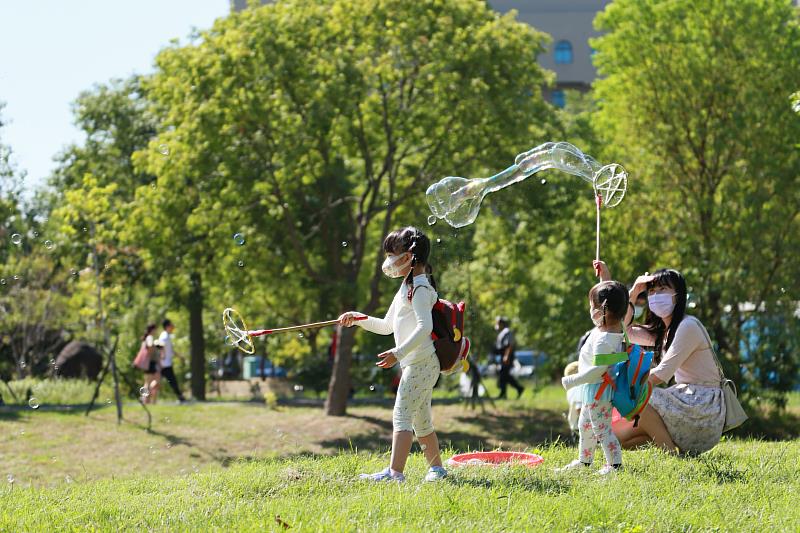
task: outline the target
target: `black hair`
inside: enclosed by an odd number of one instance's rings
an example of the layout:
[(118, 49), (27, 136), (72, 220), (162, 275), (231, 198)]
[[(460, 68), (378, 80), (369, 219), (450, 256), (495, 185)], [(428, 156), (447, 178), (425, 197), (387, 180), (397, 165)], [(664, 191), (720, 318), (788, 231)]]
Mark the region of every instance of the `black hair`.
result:
[(166, 318), (165, 318), (162, 323), (162, 327), (165, 329), (169, 326), (173, 324), (172, 321)]
[(425, 271), (434, 290), (438, 290), (433, 275), (433, 269), (429, 263), (429, 259), (431, 248), (431, 244), (429, 238), (422, 232), (415, 227), (410, 226), (394, 231), (387, 235), (383, 243), (383, 249), (386, 254), (398, 254), (406, 252), (412, 252), (411, 269), (406, 278), (406, 283), (409, 288), (408, 296), (410, 301), (413, 294), (413, 288), (414, 266), (418, 264), (425, 264)]
[(602, 309), (603, 313), (603, 325), (607, 323), (606, 319), (609, 315), (615, 320), (622, 321), (627, 313), (629, 298), (627, 289), (623, 284), (617, 281), (604, 281), (597, 284), (590, 289), (589, 296), (593, 304), (597, 308)]
[[(685, 316), (687, 299), (687, 291), (685, 278), (679, 271), (672, 269), (661, 269), (653, 273), (654, 279), (647, 284), (647, 290), (656, 287), (669, 287), (676, 291), (675, 303), (669, 328), (667, 329), (664, 320), (651, 311), (642, 327), (656, 337), (655, 346), (656, 363), (660, 362), (662, 353), (667, 351), (672, 343), (678, 326)], [(666, 343), (662, 342), (666, 333)]]
[(155, 323), (151, 323), (149, 324), (148, 324), (142, 337), (143, 342), (156, 328), (156, 324)]

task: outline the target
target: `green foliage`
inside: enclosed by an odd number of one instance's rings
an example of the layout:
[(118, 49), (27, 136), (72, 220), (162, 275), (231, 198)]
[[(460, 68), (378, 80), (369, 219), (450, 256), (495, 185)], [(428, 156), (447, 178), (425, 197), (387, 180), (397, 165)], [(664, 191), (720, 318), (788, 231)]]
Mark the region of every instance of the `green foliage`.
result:
[[(617, 276), (626, 279), (664, 265), (679, 269), (686, 275), (692, 298), (689, 311), (698, 314), (720, 346), (728, 373), (738, 381), (749, 380), (748, 395), (755, 396), (760, 388), (755, 377), (770, 359), (788, 361), (779, 372), (796, 377), (797, 352), (789, 352), (779, 338), (797, 336), (797, 285), (800, 269), (791, 252), (800, 248), (800, 153), (795, 146), (800, 135), (800, 118), (792, 110), (787, 97), (800, 85), (800, 29), (797, 12), (788, 2), (776, 0), (675, 1), (671, 2), (620, 0), (609, 5), (596, 21), (597, 28), (607, 33), (593, 41), (600, 77), (594, 85), (599, 108), (594, 127), (613, 154), (624, 154), (625, 164), (631, 176), (630, 199), (611, 238), (616, 241), (608, 260)], [(763, 319), (779, 321), (783, 327), (763, 329), (756, 351), (742, 352), (747, 322)]]

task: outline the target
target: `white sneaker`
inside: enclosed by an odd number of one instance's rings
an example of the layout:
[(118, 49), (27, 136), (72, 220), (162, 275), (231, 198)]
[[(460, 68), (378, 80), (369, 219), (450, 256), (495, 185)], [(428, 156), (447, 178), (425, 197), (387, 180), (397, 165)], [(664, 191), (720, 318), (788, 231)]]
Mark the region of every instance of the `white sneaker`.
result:
[(432, 466), (429, 470), (424, 479), (425, 482), (436, 482), (442, 480), (447, 477), (448, 473), (447, 473), (446, 469), (441, 466)]
[(575, 460), (570, 463), (560, 468), (555, 469), (555, 472), (560, 473), (568, 472), (576, 470), (581, 470), (586, 468), (591, 465), (584, 463), (579, 460)]
[(379, 482), (392, 481), (401, 483), (405, 481), (405, 477), (402, 473), (396, 474), (392, 474), (390, 469), (388, 466), (387, 468), (377, 473), (371, 474), (360, 474), (360, 479), (370, 481)]
[(611, 465), (607, 464), (606, 464), (599, 470), (597, 474), (600, 476), (606, 476), (615, 474), (617, 471), (622, 469), (622, 466), (615, 467)]

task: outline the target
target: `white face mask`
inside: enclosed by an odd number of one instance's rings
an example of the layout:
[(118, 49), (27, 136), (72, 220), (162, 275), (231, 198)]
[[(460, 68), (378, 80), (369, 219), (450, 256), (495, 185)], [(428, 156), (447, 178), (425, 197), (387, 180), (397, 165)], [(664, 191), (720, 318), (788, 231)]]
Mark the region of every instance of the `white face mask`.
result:
[(604, 322), (604, 317), (601, 309), (590, 308), (590, 317), (594, 325), (598, 327), (602, 326)]
[(653, 313), (662, 319), (671, 316), (675, 306), (673, 301), (674, 295), (667, 293), (656, 293), (648, 296), (648, 306)]
[(640, 306), (636, 305), (634, 307), (634, 318), (638, 318), (637, 319), (641, 317), (644, 311), (644, 306)]
[(382, 270), (387, 277), (396, 278), (403, 276), (403, 272), (411, 263), (411, 257), (408, 258), (400, 264), (405, 254), (399, 255), (390, 255), (387, 256), (382, 265)]

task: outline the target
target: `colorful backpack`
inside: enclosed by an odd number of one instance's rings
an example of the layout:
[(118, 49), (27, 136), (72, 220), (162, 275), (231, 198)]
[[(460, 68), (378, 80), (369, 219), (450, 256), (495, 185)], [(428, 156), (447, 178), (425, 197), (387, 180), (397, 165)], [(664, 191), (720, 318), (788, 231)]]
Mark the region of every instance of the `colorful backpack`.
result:
[(648, 380), (650, 369), (652, 365), (654, 355), (652, 351), (646, 351), (639, 345), (630, 343), (623, 327), (626, 350), (622, 352), (610, 354), (597, 354), (594, 358), (594, 366), (609, 366), (608, 370), (603, 375), (603, 381), (595, 396), (595, 401), (599, 400), (606, 388), (610, 386), (613, 390), (611, 403), (623, 417), (634, 422), (634, 428), (638, 425), (639, 416), (649, 401), (652, 391), (652, 386)]
[(439, 361), (442, 374), (449, 375), (460, 369), (466, 373), (469, 369), (469, 363), (467, 359), (470, 348), (470, 340), (464, 334), (465, 302), (455, 304), (443, 299), (438, 299), (432, 310), (433, 328), (431, 333), (437, 357)]

